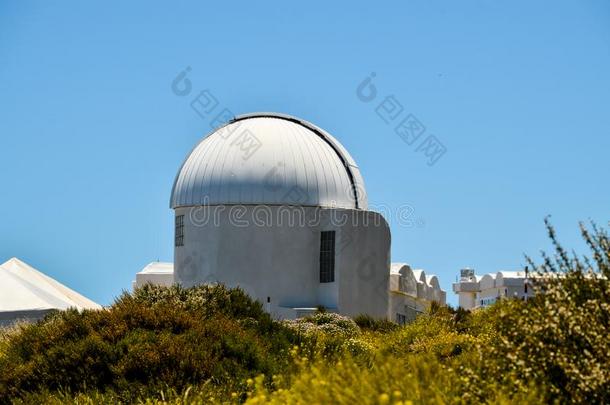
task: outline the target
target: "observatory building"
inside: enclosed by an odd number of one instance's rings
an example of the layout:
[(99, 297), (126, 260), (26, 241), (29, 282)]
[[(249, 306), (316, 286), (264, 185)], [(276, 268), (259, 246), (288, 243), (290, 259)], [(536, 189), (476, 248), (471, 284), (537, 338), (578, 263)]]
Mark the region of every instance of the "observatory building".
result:
[(368, 209), (366, 188), (357, 164), (341, 144), (327, 132), (308, 122), (290, 116), (273, 113), (256, 113), (236, 117), (204, 138), (190, 153), (180, 168), (174, 182), (170, 205), (175, 215), (175, 240), (174, 263), (151, 263), (135, 276), (134, 288), (149, 283), (164, 285), (178, 283), (186, 287), (204, 283), (221, 283), (229, 287), (240, 287), (257, 300), (275, 317), (289, 319), (306, 315), (321, 307), (349, 316), (362, 314), (404, 322), (421, 312), (434, 300), (444, 305), (446, 297), (436, 278), (402, 263), (391, 268), (390, 255), (390, 228), (381, 215)]

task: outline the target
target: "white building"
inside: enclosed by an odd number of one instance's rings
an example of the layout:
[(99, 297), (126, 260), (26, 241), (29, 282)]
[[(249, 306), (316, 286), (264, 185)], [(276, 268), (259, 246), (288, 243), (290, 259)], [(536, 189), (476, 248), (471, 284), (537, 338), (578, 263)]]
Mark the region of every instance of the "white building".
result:
[[(413, 320), (416, 316), (425, 312), (434, 301), (442, 305), (446, 304), (446, 292), (441, 289), (438, 279), (435, 275), (426, 275), (424, 270), (418, 269), (414, 270), (406, 263), (392, 263), (390, 268), (389, 291), (389, 303), (388, 318), (400, 324)], [(136, 279), (133, 283), (133, 288), (143, 287), (147, 283), (164, 286), (171, 286), (174, 282), (173, 263), (153, 262), (144, 267), (144, 269), (136, 274)], [(312, 312), (314, 308), (299, 308), (296, 316), (303, 316)]]
[(152, 262), (143, 268), (140, 272), (136, 273), (136, 278), (131, 287), (135, 288), (150, 283), (155, 285), (170, 286), (174, 283), (173, 263), (159, 262)]
[[(440, 289), (437, 278), (409, 270), (390, 275), (390, 230), (386, 221), (379, 213), (368, 210), (366, 189), (357, 164), (341, 144), (328, 133), (312, 124), (294, 117), (273, 113), (258, 113), (237, 117), (202, 140), (187, 157), (177, 174), (172, 191), (170, 207), (175, 211), (174, 281), (187, 287), (202, 283), (221, 283), (230, 287), (238, 286), (260, 301), (273, 316), (284, 318), (293, 318), (314, 311), (318, 306), (350, 316), (365, 314), (378, 318), (402, 319), (412, 315), (404, 309), (412, 307), (420, 312), (426, 306), (422, 301), (433, 298), (445, 303), (445, 293)], [(154, 281), (150, 269), (145, 268), (136, 278), (135, 286)], [(389, 288), (390, 277), (398, 283), (395, 290)], [(415, 289), (400, 289), (412, 282)]]
[(489, 273), (482, 276), (476, 275), (473, 269), (466, 268), (461, 270), (459, 281), (453, 284), (453, 290), (459, 297), (459, 306), (465, 309), (472, 309), (489, 306), (502, 298), (515, 297), (521, 299), (526, 300), (533, 295), (533, 291), (531, 282), (526, 271), (500, 271), (496, 273)]
[(84, 309), (102, 309), (99, 305), (16, 258), (13, 258), (0, 265), (0, 326), (7, 326), (19, 321), (37, 321), (53, 310), (64, 310), (69, 308)]
[(446, 292), (441, 289), (438, 279), (435, 275), (426, 275), (424, 270), (419, 269), (413, 270), (408, 264), (402, 263), (392, 263), (390, 273), (390, 282), (389, 286), (390, 298), (390, 305), (388, 318), (395, 321), (400, 324), (413, 320), (417, 315), (424, 312), (428, 309), (432, 302), (436, 302), (442, 305), (446, 304)]

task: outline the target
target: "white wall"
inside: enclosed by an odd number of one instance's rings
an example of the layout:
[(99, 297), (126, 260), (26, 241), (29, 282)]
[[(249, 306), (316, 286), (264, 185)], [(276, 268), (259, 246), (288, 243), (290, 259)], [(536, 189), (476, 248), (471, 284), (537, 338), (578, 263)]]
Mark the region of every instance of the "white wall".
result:
[(419, 300), (416, 298), (407, 294), (397, 291), (389, 291), (389, 306), (388, 319), (398, 323), (397, 314), (404, 315), (406, 322), (411, 321), (415, 319), (416, 315), (420, 314), (426, 311), (430, 304), (430, 303), (423, 300)]
[(0, 327), (10, 327), (15, 324), (23, 322), (32, 323), (42, 319), (49, 313), (56, 309), (42, 309), (40, 310), (13, 311), (0, 312)]
[(471, 309), (488, 306), (503, 298), (515, 298), (526, 299), (534, 295), (534, 292), (530, 289), (526, 294), (525, 289), (525, 283), (529, 281), (525, 276), (525, 272), (515, 271), (491, 273), (482, 276), (478, 281), (462, 280), (457, 283), (453, 284), (453, 291), (459, 295), (459, 306), (465, 309)]
[(174, 281), (173, 273), (141, 273), (136, 273), (136, 279), (133, 284), (133, 288), (138, 288), (143, 286), (148, 283), (155, 285), (163, 286), (168, 287), (172, 285)]
[(428, 309), (433, 301), (445, 306), (446, 301), (446, 295), (445, 291), (441, 290), (437, 277), (433, 275), (426, 276), (422, 269), (413, 271), (410, 266), (404, 263), (393, 263), (391, 267), (389, 291), (389, 306), (388, 319), (400, 322), (397, 316), (402, 315), (404, 321), (410, 321), (414, 319), (417, 314), (424, 312)]
[(475, 307), (476, 305), (476, 293), (472, 292), (460, 292), (459, 295), (459, 306), (465, 309), (471, 309)]
[[(388, 283), (390, 260), (390, 233), (388, 225), (379, 214), (368, 211), (341, 209), (323, 209), (315, 207), (296, 207), (291, 210), (287, 207), (275, 206), (210, 206), (205, 207), (176, 209), (176, 215), (184, 215), (184, 246), (175, 248), (174, 267), (174, 280), (188, 287), (199, 283), (218, 282), (230, 287), (239, 286), (260, 301), (277, 317), (295, 317), (297, 312), (292, 308), (313, 308), (320, 305), (350, 316), (366, 313), (379, 318), (386, 317), (388, 306)], [(336, 230), (335, 283), (319, 283), (320, 231)], [(272, 301), (267, 306), (267, 296)]]

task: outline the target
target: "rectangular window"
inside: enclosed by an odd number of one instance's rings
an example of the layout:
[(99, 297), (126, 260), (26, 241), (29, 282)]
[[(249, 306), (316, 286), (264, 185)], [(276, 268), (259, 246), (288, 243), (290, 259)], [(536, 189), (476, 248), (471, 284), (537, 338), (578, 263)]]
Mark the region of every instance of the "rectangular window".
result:
[(184, 246), (184, 215), (179, 215), (175, 217), (175, 247)]
[(320, 283), (327, 283), (334, 282), (335, 280), (335, 231), (321, 231), (320, 258)]

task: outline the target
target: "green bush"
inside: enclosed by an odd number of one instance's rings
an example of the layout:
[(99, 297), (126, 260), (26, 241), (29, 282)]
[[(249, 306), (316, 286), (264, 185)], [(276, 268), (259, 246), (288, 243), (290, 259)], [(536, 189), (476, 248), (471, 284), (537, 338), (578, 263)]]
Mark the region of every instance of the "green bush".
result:
[(292, 332), (296, 338), (295, 342), (301, 346), (301, 350), (310, 358), (323, 357), (329, 360), (338, 356), (347, 350), (362, 351), (363, 347), (354, 339), (361, 335), (361, 330), (352, 319), (335, 313), (325, 312), (316, 312), (315, 314), (294, 320), (287, 320), (282, 322), (283, 326)]
[(288, 363), (284, 355), (290, 347), (291, 334), (262, 310), (261, 305), (247, 297), (241, 290), (228, 290), (221, 286), (204, 286), (188, 289), (145, 286), (131, 295), (125, 293), (108, 309), (100, 311), (74, 311), (58, 312), (42, 322), (21, 327), (20, 332), (8, 336), (0, 360), (0, 398), (17, 398), (23, 394), (46, 390), (76, 392), (89, 390), (110, 391), (127, 400), (155, 393), (169, 387), (178, 391), (211, 380), (218, 384), (231, 384), (261, 372), (270, 375), (280, 371)]
[(120, 297), (108, 310), (57, 312), (35, 325), (25, 325), (0, 333), (0, 402), (102, 404), (141, 402), (148, 404), (263, 403), (362, 403), (367, 404), (458, 403), (610, 403), (610, 244), (605, 231), (593, 227), (593, 233), (582, 227), (583, 236), (592, 251), (592, 259), (569, 257), (558, 243), (553, 229), (547, 224), (556, 251), (553, 259), (544, 255), (541, 266), (529, 261), (537, 275), (539, 295), (525, 302), (513, 299), (503, 300), (486, 309), (472, 311), (434, 306), (412, 323), (402, 326), (361, 315), (354, 320), (334, 313), (320, 312), (300, 320), (279, 322), (272, 320), (259, 305), (240, 290), (229, 290), (219, 286), (203, 286), (190, 289), (146, 287)]
[(399, 325), (397, 323), (384, 319), (376, 319), (369, 315), (365, 314), (361, 314), (354, 318), (355, 323), (363, 330), (373, 331), (378, 332), (390, 332), (395, 330), (399, 328)]
[(307, 336), (318, 333), (323, 333), (333, 336), (347, 338), (356, 336), (360, 334), (360, 329), (356, 323), (350, 318), (335, 313), (325, 312), (318, 312), (310, 316), (293, 320), (284, 321), (285, 326), (299, 334)]
[(492, 326), (496, 337), (480, 348), (484, 353), (471, 388), (479, 391), (479, 397), (485, 397), (487, 390), (486, 383), (493, 378), (512, 388), (513, 392), (526, 392), (533, 383), (544, 391), (548, 400), (573, 403), (610, 403), (610, 243), (606, 232), (593, 226), (593, 233), (581, 224), (581, 234), (592, 252), (593, 259), (580, 258), (575, 255), (569, 256), (559, 243), (554, 230), (547, 220), (547, 228), (555, 249), (554, 258), (544, 254), (541, 266), (528, 259), (534, 270), (535, 284), (540, 293), (527, 302), (509, 300), (498, 303), (487, 316), (488, 324)]

